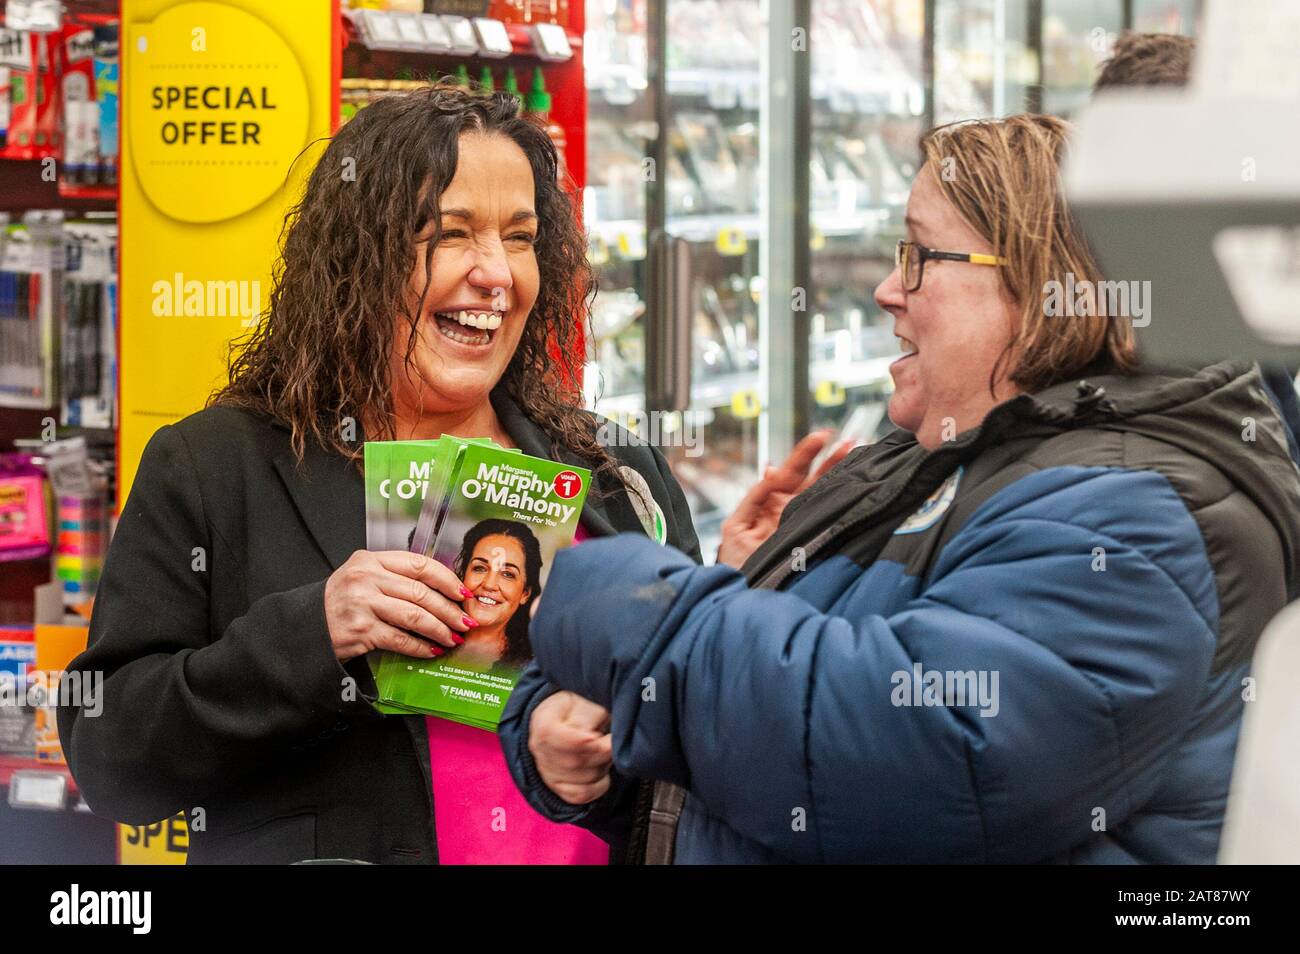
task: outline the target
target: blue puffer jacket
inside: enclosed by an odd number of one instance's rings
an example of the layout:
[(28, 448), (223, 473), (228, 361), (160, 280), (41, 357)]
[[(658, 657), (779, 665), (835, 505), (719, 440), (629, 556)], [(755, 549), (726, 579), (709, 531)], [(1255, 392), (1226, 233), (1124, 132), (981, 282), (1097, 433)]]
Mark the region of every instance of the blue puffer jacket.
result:
[[(1225, 363), (1186, 377), (1101, 377), (1065, 385), (999, 405), (978, 428), (929, 453), (901, 432), (855, 453), (788, 508), (780, 528), (740, 572), (697, 565), (677, 552), (628, 535), (584, 544), (557, 556), (531, 632), (537, 659), (512, 698), (501, 730), (507, 758), (526, 798), (543, 813), (598, 830), (638, 823), (632, 778), (674, 783), (688, 792), (675, 839), (676, 862), (1213, 862), (1217, 850), (1251, 654), (1261, 628), (1294, 594), (1300, 551), (1300, 479), (1256, 369)], [(541, 784), (526, 745), (529, 714), (559, 686), (610, 708), (616, 773), (610, 793), (589, 807), (567, 806)]]

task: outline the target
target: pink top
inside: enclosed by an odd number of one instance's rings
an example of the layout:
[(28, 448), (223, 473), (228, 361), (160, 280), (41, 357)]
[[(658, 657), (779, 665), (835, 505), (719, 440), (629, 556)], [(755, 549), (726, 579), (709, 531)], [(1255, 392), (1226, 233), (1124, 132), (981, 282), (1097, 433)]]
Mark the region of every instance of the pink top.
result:
[[(439, 718), (426, 717), (432, 776), (435, 829), (439, 860), (443, 864), (555, 864), (608, 865), (610, 848), (602, 839), (575, 825), (551, 823), (531, 808), (517, 789), (507, 767), (501, 745), (495, 733)], [(575, 536), (575, 544), (588, 537), (580, 524)]]

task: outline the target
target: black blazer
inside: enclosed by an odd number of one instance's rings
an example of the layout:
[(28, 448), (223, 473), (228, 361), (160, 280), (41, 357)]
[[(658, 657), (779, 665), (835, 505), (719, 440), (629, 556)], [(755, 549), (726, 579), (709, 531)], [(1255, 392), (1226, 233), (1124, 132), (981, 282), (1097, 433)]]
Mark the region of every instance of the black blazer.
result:
[[(104, 674), (102, 713), (93, 718), (74, 707), (59, 708), (59, 729), (69, 766), (92, 812), (121, 822), (144, 825), (184, 812), (191, 821), (189, 860), (193, 863), (283, 863), (312, 858), (352, 858), (376, 863), (436, 862), (429, 760), (424, 717), (379, 715), (364, 698), (374, 687), (364, 656), (340, 665), (333, 654), (323, 609), (324, 582), (354, 551), (365, 548), (364, 483), (356, 467), (337, 455), (311, 445), (301, 466), (293, 459), (288, 428), (241, 410), (213, 406), (156, 432), (147, 447), (109, 550), (94, 606), (88, 648), (68, 668)], [(699, 559), (699, 548), (682, 491), (656, 449), (622, 440), (609, 452), (644, 477), (668, 521), (668, 542)], [(592, 535), (644, 531), (623, 489), (597, 484), (612, 496), (588, 495), (581, 520)], [(550, 458), (549, 441), (504, 393), (491, 395), (503, 428), (526, 454)], [(577, 456), (559, 455), (564, 462), (583, 465)]]

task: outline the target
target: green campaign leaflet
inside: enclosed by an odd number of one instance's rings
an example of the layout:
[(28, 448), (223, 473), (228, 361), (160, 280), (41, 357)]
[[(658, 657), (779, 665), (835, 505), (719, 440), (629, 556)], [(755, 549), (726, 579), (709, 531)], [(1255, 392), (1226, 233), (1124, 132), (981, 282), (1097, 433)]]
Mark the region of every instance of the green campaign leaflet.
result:
[(463, 634), (467, 641), (436, 658), (416, 658), (390, 652), (372, 654), (371, 664), (378, 690), (376, 708), (385, 713), (434, 715), (494, 731), (516, 681), (532, 655), (527, 633), (531, 603), (539, 598), (556, 552), (572, 543), (590, 481), (589, 470), (529, 456), (485, 441), (443, 437), (436, 441), (367, 442), (364, 449), (368, 548), (372, 550), (408, 550), (427, 554), (452, 569), (471, 595), (461, 608), (480, 624)]

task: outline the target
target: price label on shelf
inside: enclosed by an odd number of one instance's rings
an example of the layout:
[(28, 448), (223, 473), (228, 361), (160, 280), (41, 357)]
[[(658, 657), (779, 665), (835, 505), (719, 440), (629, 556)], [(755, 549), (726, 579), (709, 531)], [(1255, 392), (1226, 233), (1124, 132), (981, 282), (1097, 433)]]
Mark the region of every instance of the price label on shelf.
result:
[(442, 16), (443, 22), (449, 34), (453, 52), (464, 54), (476, 54), (479, 50), (479, 42), (473, 25), (468, 18), (456, 16)]
[(513, 53), (513, 46), (507, 32), (505, 24), (501, 21), (489, 18), (475, 18), (472, 23), (478, 37), (480, 53), (485, 56), (496, 58), (508, 56)]
[(810, 235), (810, 249), (813, 251), (821, 251), (826, 247), (827, 243), (825, 233), (815, 224), (811, 226)]
[(620, 232), (617, 237), (617, 247), (621, 258), (630, 261), (637, 261), (645, 258), (646, 252), (645, 238), (644, 233)]
[(364, 10), (360, 21), (362, 36), (366, 45), (372, 48), (396, 48), (401, 45), (402, 39), (396, 22), (387, 12), (375, 10)]
[(757, 391), (750, 389), (741, 389), (732, 394), (730, 403), (732, 415), (736, 418), (744, 420), (757, 418), (761, 412), (761, 403)]
[(814, 400), (819, 406), (826, 407), (838, 406), (844, 404), (846, 399), (845, 389), (836, 381), (826, 380), (818, 383), (814, 390)]
[(610, 250), (608, 245), (601, 237), (593, 235), (589, 242), (588, 256), (592, 265), (602, 265), (607, 263), (610, 258)]
[(417, 16), (413, 14), (392, 14), (401, 43), (404, 47), (412, 49), (423, 49), (425, 45), (425, 38), (422, 26)]
[(719, 254), (730, 257), (744, 255), (748, 249), (748, 240), (743, 228), (732, 226), (720, 228), (715, 239), (715, 247)]
[(563, 27), (556, 24), (535, 24), (532, 29), (536, 52), (540, 59), (552, 61), (564, 61), (572, 58), (573, 52), (567, 35)]
[(443, 22), (442, 18), (434, 14), (422, 14), (418, 17), (424, 37), (424, 48), (436, 52), (448, 52), (452, 47), (451, 39), (447, 29)]
[(9, 785), (9, 803), (11, 807), (61, 811), (65, 804), (67, 788), (67, 776), (58, 771), (32, 770), (20, 770), (13, 773)]

